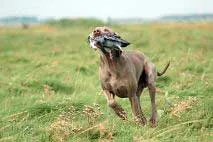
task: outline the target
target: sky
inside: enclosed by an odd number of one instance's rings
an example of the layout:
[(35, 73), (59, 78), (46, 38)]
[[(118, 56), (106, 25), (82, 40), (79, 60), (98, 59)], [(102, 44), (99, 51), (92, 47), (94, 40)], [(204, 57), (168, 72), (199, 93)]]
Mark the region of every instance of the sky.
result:
[(55, 18), (57, 19), (67, 17), (65, 18), (70, 18), (75, 17), (73, 18), (84, 17), (90, 17), (104, 19), (102, 20), (109, 18), (107, 17), (116, 18), (156, 18), (162, 16), (173, 14), (181, 14), (179, 15), (188, 14), (194, 14), (213, 13), (213, 0), (0, 0), (0, 17), (13, 16), (23, 16), (21, 15), (30, 16), (37, 16), (40, 18)]

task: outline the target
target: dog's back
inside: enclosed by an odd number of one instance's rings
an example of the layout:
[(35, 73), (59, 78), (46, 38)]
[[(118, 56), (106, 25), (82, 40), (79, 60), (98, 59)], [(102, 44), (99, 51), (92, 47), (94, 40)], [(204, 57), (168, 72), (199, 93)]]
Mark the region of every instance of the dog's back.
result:
[(140, 77), (143, 71), (145, 62), (148, 62), (148, 58), (141, 52), (137, 51), (127, 51), (122, 54), (127, 57), (128, 57), (134, 66), (135, 67), (136, 75), (137, 80), (139, 80)]

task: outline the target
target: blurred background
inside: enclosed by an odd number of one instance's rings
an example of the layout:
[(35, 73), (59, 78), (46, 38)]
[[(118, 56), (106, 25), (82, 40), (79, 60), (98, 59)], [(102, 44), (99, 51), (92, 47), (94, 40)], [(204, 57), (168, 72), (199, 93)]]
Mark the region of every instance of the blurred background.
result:
[(115, 0), (108, 0), (104, 1), (94, 0), (89, 1), (83, 0), (74, 1), (72, 0), (63, 0), (59, 1), (55, 0), (39, 0), (35, 1), (29, 0), (1, 0), (0, 15), (0, 24), (9, 24), (28, 23), (33, 24), (45, 22), (49, 20), (57, 20), (66, 18), (70, 19), (83, 18), (92, 18), (101, 20), (106, 22), (119, 23), (140, 23), (158, 21), (212, 21), (213, 17), (213, 11), (212, 4), (213, 6), (213, 1), (209, 0), (181, 0), (177, 1), (173, 0), (167, 0), (157, 1), (151, 0), (147, 1), (141, 0)]
[[(113, 141), (117, 142), (162, 141), (170, 141), (177, 142), (184, 141), (213, 142), (213, 136), (213, 45), (213, 0), (152, 0), (146, 1), (140, 0), (27, 0), (0, 0), (0, 142), (49, 142), (62, 142), (66, 141), (87, 142), (106, 142)], [(109, 26), (124, 39), (132, 44), (124, 48), (124, 52), (128, 50), (136, 50), (144, 53), (156, 66), (160, 72), (170, 60), (171, 64), (165, 75), (156, 79), (157, 93), (156, 97), (158, 117), (158, 126), (153, 128), (148, 124), (143, 127), (138, 125), (133, 119), (131, 113), (131, 107), (128, 99), (115, 98), (128, 114), (128, 121), (121, 121), (109, 108), (100, 85), (98, 73), (99, 63), (99, 54), (89, 47), (87, 41), (88, 34), (97, 26)], [(141, 105), (148, 121), (151, 113), (150, 97), (147, 89), (144, 89), (141, 99)]]

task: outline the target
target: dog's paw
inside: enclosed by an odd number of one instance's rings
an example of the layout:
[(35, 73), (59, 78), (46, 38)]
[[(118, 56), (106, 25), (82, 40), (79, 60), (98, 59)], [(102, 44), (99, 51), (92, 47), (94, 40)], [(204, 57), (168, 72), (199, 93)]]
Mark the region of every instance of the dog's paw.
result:
[(135, 121), (140, 124), (144, 126), (145, 125), (147, 124), (147, 121), (145, 117), (135, 117)]
[(124, 120), (128, 120), (127, 115), (127, 114), (124, 110), (124, 109), (117, 105), (114, 107), (113, 108), (113, 109), (117, 115), (118, 116), (122, 119)]
[(157, 126), (157, 118), (155, 117), (151, 117), (149, 121), (150, 126), (153, 127), (153, 128)]
[(145, 117), (142, 117), (141, 120), (143, 125), (146, 125), (147, 123), (147, 121)]
[(126, 112), (123, 110), (119, 112), (119, 116), (124, 120), (128, 120), (128, 118)]

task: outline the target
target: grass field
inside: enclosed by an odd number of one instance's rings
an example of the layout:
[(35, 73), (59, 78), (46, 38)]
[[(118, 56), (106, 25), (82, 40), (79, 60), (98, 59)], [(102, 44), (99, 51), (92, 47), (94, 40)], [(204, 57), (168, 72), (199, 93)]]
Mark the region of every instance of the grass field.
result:
[[(188, 141), (213, 141), (213, 27), (213, 23), (192, 23), (190, 24), (167, 23), (163, 24), (123, 25), (111, 25), (111, 27), (123, 37), (133, 44), (124, 50), (138, 50), (144, 52), (156, 65), (160, 71), (170, 59), (171, 65), (165, 76), (157, 78), (157, 84), (158, 90), (157, 97), (157, 101), (159, 121), (157, 128), (152, 128), (148, 125), (144, 127), (139, 126), (132, 120), (130, 104), (127, 99), (117, 99), (128, 113), (129, 121), (121, 121), (110, 109), (107, 105), (106, 100), (100, 87), (98, 76), (99, 54), (87, 46), (87, 38), (88, 34), (95, 27), (90, 25), (84, 26), (78, 24), (69, 26), (45, 25), (32, 26), (28, 29), (1, 27), (0, 30), (0, 142), (9, 142), (15, 141), (20, 142), (53, 141), (57, 142), (64, 141), (128, 141)], [(146, 89), (141, 98), (141, 104), (148, 120), (150, 116), (150, 98)]]

